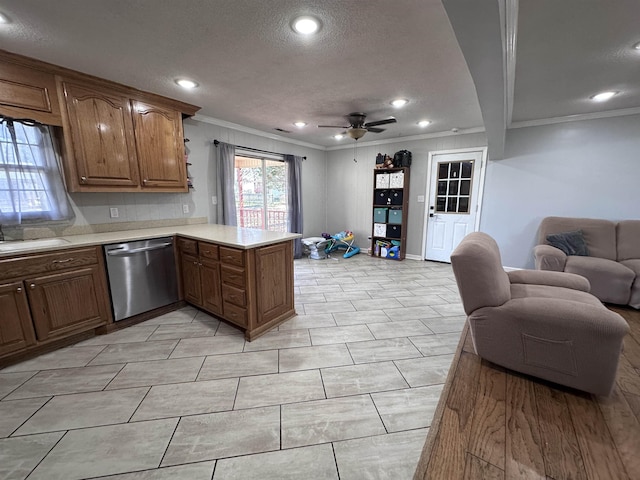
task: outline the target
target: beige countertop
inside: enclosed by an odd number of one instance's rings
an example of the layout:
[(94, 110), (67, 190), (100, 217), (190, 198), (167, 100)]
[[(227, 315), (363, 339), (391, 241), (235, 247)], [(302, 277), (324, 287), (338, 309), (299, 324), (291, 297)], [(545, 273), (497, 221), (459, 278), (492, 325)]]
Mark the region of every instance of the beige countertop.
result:
[(295, 239), (300, 238), (302, 234), (274, 232), (258, 229), (252, 229), (212, 224), (189, 225), (153, 228), (67, 236), (35, 240), (0, 242), (0, 258), (33, 253), (54, 251), (80, 247), (110, 244), (176, 235), (242, 249), (249, 249)]

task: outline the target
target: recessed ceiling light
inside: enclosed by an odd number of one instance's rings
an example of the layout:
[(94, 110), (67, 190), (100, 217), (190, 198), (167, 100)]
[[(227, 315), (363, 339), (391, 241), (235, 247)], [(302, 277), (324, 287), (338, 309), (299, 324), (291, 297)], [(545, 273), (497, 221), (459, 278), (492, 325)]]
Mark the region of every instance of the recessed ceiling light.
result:
[(305, 127), (307, 124), (306, 122), (298, 121), (299, 122), (294, 122), (293, 125), (299, 128)]
[(619, 93), (618, 91), (606, 91), (591, 96), (590, 98), (595, 101), (600, 102), (606, 101), (610, 99)]
[(3, 24), (10, 23), (10, 22), (7, 16), (2, 13), (0, 13), (0, 24)]
[(417, 122), (417, 125), (423, 128), (426, 127), (431, 124), (431, 122), (427, 120), (422, 120)]
[(403, 98), (399, 98), (390, 102), (392, 106), (393, 106), (396, 108), (400, 108), (406, 105), (409, 101), (408, 99)]
[(180, 78), (182, 79), (177, 79), (176, 78), (175, 83), (182, 87), (186, 89), (192, 89), (198, 87), (198, 83), (194, 81), (184, 78)]
[(313, 34), (319, 31), (321, 25), (319, 20), (313, 17), (309, 16), (302, 16), (297, 18), (292, 22), (292, 26), (293, 30), (300, 34), (307, 35)]
[(340, 139), (344, 138), (344, 135), (340, 134), (336, 134), (335, 136), (334, 134), (334, 138), (337, 140), (342, 140)]

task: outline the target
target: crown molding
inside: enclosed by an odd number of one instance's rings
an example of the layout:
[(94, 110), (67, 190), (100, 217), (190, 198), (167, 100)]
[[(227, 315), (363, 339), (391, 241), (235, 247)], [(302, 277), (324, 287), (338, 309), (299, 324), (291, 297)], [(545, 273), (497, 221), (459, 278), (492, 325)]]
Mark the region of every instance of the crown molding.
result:
[(605, 118), (634, 115), (640, 114), (640, 107), (636, 107), (632, 108), (589, 113), (587, 114), (579, 114), (559, 117), (555, 117), (525, 121), (515, 122), (511, 123), (508, 128), (511, 129), (554, 124)]

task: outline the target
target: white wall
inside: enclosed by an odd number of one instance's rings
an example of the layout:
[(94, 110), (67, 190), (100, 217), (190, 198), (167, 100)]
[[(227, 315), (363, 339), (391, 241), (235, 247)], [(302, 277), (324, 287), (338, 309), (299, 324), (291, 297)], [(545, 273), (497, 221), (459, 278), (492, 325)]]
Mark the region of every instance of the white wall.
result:
[(480, 228), (495, 238), (501, 248), (503, 264), (510, 267), (533, 268), (532, 252), (540, 222), (546, 215), (611, 219), (640, 218), (640, 115), (629, 116), (514, 129), (508, 131), (505, 159), (489, 163), (486, 175), (484, 199)]
[(407, 237), (407, 254), (421, 257), (425, 209), (425, 203), (417, 203), (417, 197), (426, 193), (428, 153), (434, 151), (461, 148), (486, 146), (485, 134), (459, 134), (427, 139), (406, 141), (399, 140), (394, 143), (375, 145), (364, 143), (358, 144), (356, 154), (357, 164), (354, 160), (353, 140), (348, 140), (350, 148), (328, 151), (327, 174), (327, 227), (329, 234), (344, 230), (352, 230), (356, 235), (356, 243), (362, 248), (368, 248), (372, 225), (373, 173), (377, 152), (392, 156), (397, 151), (405, 149), (411, 151), (413, 160), (410, 172), (410, 187), (409, 215)]

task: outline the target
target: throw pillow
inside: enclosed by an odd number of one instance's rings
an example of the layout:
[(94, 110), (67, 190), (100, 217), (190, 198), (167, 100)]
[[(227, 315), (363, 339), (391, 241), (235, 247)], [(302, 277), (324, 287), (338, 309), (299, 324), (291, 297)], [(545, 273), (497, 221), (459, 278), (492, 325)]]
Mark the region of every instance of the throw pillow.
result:
[(546, 235), (546, 239), (548, 244), (561, 250), (567, 255), (586, 256), (590, 255), (581, 229), (576, 231), (572, 231)]

